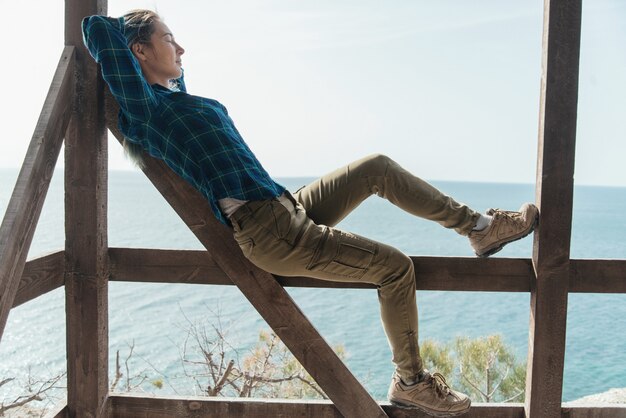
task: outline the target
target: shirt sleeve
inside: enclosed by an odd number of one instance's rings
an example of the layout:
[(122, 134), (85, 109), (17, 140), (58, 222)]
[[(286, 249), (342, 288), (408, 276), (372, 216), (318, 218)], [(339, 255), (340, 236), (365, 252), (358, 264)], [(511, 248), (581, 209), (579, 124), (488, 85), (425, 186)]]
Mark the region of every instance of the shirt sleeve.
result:
[(111, 18), (97, 15), (84, 18), (82, 22), (83, 40), (90, 54), (101, 67), (102, 75), (119, 105), (121, 111), (130, 122), (144, 122), (148, 121), (157, 104), (157, 98), (151, 87), (143, 76), (140, 65), (126, 43), (126, 39), (123, 33), (124, 27), (124, 18)]

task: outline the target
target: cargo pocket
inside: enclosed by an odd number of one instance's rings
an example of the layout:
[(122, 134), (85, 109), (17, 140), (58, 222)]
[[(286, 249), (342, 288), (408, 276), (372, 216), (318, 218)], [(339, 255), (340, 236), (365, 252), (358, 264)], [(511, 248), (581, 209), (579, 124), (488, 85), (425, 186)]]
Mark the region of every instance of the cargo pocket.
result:
[(352, 279), (360, 279), (366, 272), (373, 260), (376, 250), (376, 243), (359, 236), (332, 228), (327, 228), (318, 248), (307, 268), (306, 269), (327, 272), (330, 276), (334, 275), (341, 276)]
[(252, 255), (254, 247), (254, 242), (252, 238), (244, 238), (241, 240), (236, 240), (244, 256), (248, 259), (250, 259)]

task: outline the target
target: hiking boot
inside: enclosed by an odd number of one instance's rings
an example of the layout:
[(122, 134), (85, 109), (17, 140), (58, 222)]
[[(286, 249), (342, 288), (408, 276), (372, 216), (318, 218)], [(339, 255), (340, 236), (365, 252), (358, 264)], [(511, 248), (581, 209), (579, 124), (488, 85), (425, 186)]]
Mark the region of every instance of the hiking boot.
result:
[(533, 231), (538, 222), (539, 212), (536, 206), (527, 202), (522, 206), (518, 212), (510, 211), (504, 211), (497, 209), (488, 209), (487, 214), (493, 217), (491, 223), (484, 230), (472, 231), (468, 236), (471, 245), (478, 257), (487, 257), (501, 250), (507, 244), (525, 237)]
[(456, 416), (465, 413), (470, 409), (471, 401), (466, 395), (452, 390), (447, 386), (445, 379), (441, 374), (437, 373), (431, 374), (425, 370), (424, 375), (420, 381), (412, 385), (405, 385), (395, 372), (388, 392), (388, 400), (394, 405), (403, 408), (418, 409), (430, 415), (438, 417), (445, 417)]

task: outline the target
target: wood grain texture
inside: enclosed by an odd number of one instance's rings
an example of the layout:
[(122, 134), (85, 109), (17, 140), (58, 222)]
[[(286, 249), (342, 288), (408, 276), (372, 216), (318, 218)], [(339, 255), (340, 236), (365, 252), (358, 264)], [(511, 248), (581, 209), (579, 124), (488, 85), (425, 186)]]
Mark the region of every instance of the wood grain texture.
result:
[(59, 251), (26, 262), (22, 275), (18, 290), (14, 300), (13, 307), (18, 306), (26, 302), (34, 299), (64, 285), (64, 279), (65, 257), (64, 251)]
[(84, 16), (96, 14), (106, 14), (106, 0), (65, 0), (65, 43), (76, 46), (76, 70), (77, 80), (71, 121), (68, 127), (65, 145), (65, 236), (66, 272), (65, 276), (67, 361), (67, 413), (70, 418), (91, 418), (107, 416), (105, 408), (108, 391), (108, 267), (107, 234), (107, 139), (104, 112), (104, 84), (96, 64), (83, 45), (81, 23)]
[[(320, 400), (249, 399), (243, 398), (172, 397), (148, 396), (140, 394), (130, 394), (112, 393), (109, 398), (111, 418), (169, 418), (198, 417), (207, 418), (211, 417), (228, 418), (290, 418), (294, 417), (305, 418), (338, 418), (343, 417), (330, 401)], [(626, 405), (584, 405), (570, 406), (566, 405), (560, 410), (560, 418), (626, 418)], [(524, 405), (515, 403), (499, 404), (495, 403), (491, 404), (478, 403), (473, 405), (469, 412), (463, 415), (464, 418), (525, 418)], [(380, 405), (390, 418), (429, 418), (430, 416), (419, 411), (397, 408), (383, 401)]]
[[(416, 280), (418, 290), (464, 291), (512, 292), (530, 292), (530, 283), (535, 279), (531, 259), (491, 258), (487, 259), (455, 257), (431, 257), (411, 256), (418, 273)], [(206, 251), (190, 250), (172, 250), (129, 248), (109, 248), (110, 280), (117, 281), (227, 285), (235, 285), (208, 255)], [(570, 292), (591, 293), (626, 293), (626, 260), (575, 260), (570, 261)], [(360, 283), (334, 282), (303, 277), (288, 277), (274, 276), (283, 287), (375, 289), (375, 285)]]
[(561, 412), (561, 405), (570, 263), (570, 250), (576, 129), (581, 19), (581, 0), (545, 0), (544, 8), (543, 56), (536, 196), (541, 213), (540, 228), (535, 234), (533, 262), (537, 280), (531, 284), (531, 310), (529, 330), (529, 349), (526, 384), (526, 413), (529, 418), (558, 416)]
[[(238, 287), (269, 325), (321, 387), (345, 417), (353, 418), (386, 417), (384, 412), (342, 362), (297, 306), (285, 290), (270, 274), (259, 269), (250, 263), (242, 254), (232, 235), (232, 231), (213, 216), (209, 203), (194, 189), (166, 166), (163, 162), (147, 157), (144, 172), (155, 186), (205, 247), (214, 261)], [(114, 100), (107, 100), (107, 116), (109, 128), (119, 140), (123, 138), (117, 127), (117, 112)]]
[[(179, 418), (186, 417), (253, 418), (342, 418), (341, 414), (333, 403), (323, 400), (248, 399), (244, 398), (171, 397), (170, 398), (137, 394), (124, 394), (112, 393), (109, 398), (111, 418)], [(524, 409), (522, 404), (478, 404), (462, 417), (469, 418), (524, 418)], [(431, 418), (427, 414), (414, 410), (401, 409), (384, 402), (379, 404), (388, 416), (392, 418)]]
[[(417, 273), (416, 283), (419, 290), (491, 291), (526, 292), (530, 291), (530, 282), (534, 275), (530, 259), (514, 259), (498, 258), (488, 259), (449, 257), (412, 257)], [(121, 281), (233, 285), (233, 283), (205, 251), (189, 250), (166, 250), (119, 248), (109, 248), (110, 280)], [(302, 277), (287, 277), (275, 276), (281, 285), (287, 287), (338, 288), (352, 288), (377, 289), (374, 284), (334, 282)]]
[(63, 51), (40, 115), (0, 228), (0, 340), (11, 308), (12, 308), (22, 275), (27, 255), (43, 205), (69, 120), (74, 87), (73, 75), (75, 59), (74, 47), (66, 47)]
[(570, 272), (569, 291), (581, 293), (626, 293), (626, 260), (575, 260), (570, 260)]
[(122, 281), (168, 283), (208, 284), (229, 285), (235, 285), (218, 266), (206, 251), (190, 250), (172, 250), (125, 248), (109, 248), (110, 281)]

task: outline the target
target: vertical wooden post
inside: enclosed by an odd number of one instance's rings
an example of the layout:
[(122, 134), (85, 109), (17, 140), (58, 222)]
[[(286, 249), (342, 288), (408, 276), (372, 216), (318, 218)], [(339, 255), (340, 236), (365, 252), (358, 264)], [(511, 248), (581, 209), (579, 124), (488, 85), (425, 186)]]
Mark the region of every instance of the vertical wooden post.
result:
[(107, 208), (107, 138), (105, 124), (103, 81), (98, 75), (98, 69), (82, 42), (81, 20), (85, 16), (95, 14), (106, 14), (107, 0), (65, 0), (65, 43), (76, 47), (76, 92), (72, 117), (67, 133), (65, 145), (65, 200), (66, 266), (65, 279), (67, 319), (68, 417), (97, 417), (106, 416), (106, 402), (108, 391), (108, 307)]
[(536, 280), (531, 287), (531, 309), (525, 410), (527, 417), (560, 417), (562, 391), (568, 292), (576, 128), (581, 19), (581, 0), (544, 0), (544, 15), (542, 74), (536, 199), (541, 210), (540, 227), (535, 235), (533, 262), (536, 274)]

